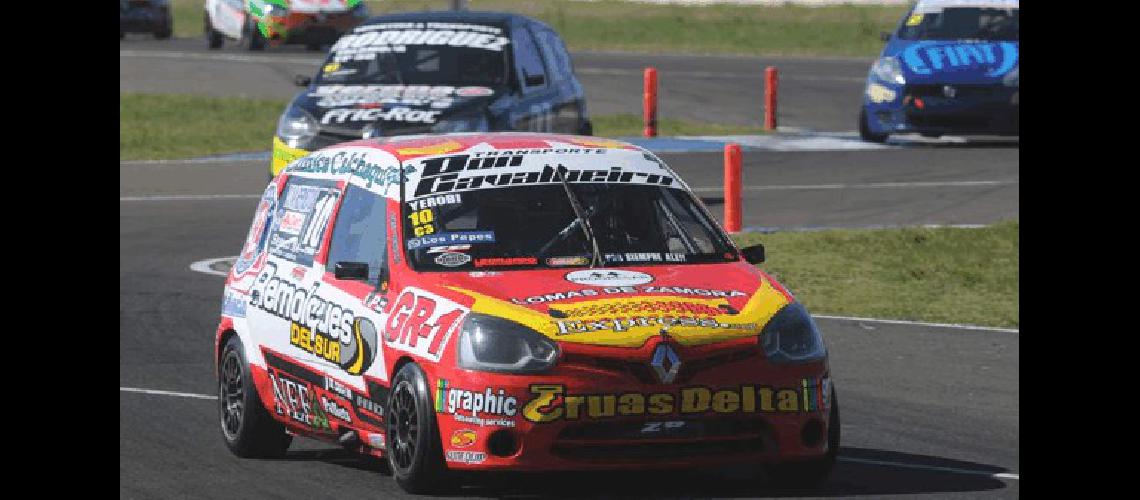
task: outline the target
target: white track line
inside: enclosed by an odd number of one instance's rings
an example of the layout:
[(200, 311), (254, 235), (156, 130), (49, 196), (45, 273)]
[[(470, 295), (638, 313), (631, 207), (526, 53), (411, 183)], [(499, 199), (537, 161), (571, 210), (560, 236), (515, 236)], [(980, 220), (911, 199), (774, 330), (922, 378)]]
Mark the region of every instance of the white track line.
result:
[(212, 400), (216, 400), (218, 396), (170, 391), (147, 389), (127, 387), (120, 387), (120, 392), (129, 392), (156, 395), (172, 396), (199, 399)]
[(1007, 473), (994, 473), (987, 471), (965, 469), (898, 462), (883, 461), (857, 458), (845, 457), (842, 456), (837, 459), (844, 462), (895, 467), (905, 468), (962, 474), (981, 475), (999, 479), (1004, 479), (1019, 480), (1019, 474)]
[(220, 257), (222, 258), (209, 259), (198, 261), (193, 263), (189, 266), (192, 271), (224, 277), (228, 275), (228, 273), (215, 270), (211, 267), (215, 263), (226, 260), (234, 260), (236, 257)]
[[(894, 462), (844, 457), (839, 457), (839, 461), (862, 464), (926, 470), (962, 474), (981, 475), (1001, 479), (1019, 480), (1019, 474), (1005, 473), (994, 473), (986, 471), (934, 466), (901, 462)], [(210, 395), (128, 387), (120, 387), (120, 392), (128, 392), (208, 400), (216, 400), (218, 396)]]
[(916, 321), (898, 320), (858, 317), (840, 316), (813, 314), (813, 317), (818, 318), (836, 320), (877, 323), (907, 325), (973, 330), (982, 331), (992, 331), (1012, 333), (1019, 333), (1019, 329), (981, 326), (977, 325), (924, 322)]
[(120, 196), (120, 202), (141, 202), (164, 201), (197, 201), (227, 199), (255, 199), (260, 197), (260, 194), (203, 194), (199, 195), (162, 195), (140, 196)]

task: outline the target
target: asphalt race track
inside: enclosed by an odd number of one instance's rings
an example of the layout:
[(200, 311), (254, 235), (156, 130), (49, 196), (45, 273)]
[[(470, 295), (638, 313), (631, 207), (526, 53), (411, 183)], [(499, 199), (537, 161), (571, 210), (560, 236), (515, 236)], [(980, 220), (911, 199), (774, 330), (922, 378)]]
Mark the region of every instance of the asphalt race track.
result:
[[(385, 498), (406, 496), (380, 468), (329, 445), (298, 438), (284, 460), (240, 460), (225, 450), (218, 425), (212, 342), (221, 302), (222, 277), (191, 271), (191, 262), (235, 255), (248, 229), (256, 198), (266, 183), (267, 161), (120, 162), (120, 498)], [(841, 461), (819, 496), (909, 497), (921, 494), (940, 498), (1019, 497), (1019, 333), (821, 318), (843, 413)], [(744, 226), (755, 228), (853, 227), (925, 224), (983, 224), (1019, 217), (1019, 147), (1016, 140), (936, 143), (869, 151), (752, 151), (745, 153)], [(640, 113), (640, 71), (651, 64), (661, 71), (661, 115), (708, 121), (759, 124), (763, 66), (775, 63), (781, 70), (781, 125), (824, 131), (853, 131), (862, 81), (869, 61), (638, 55), (575, 53), (575, 64), (587, 91), (591, 114)], [(274, 50), (253, 54), (231, 47), (209, 54), (200, 39), (160, 41), (130, 37), (120, 43), (120, 91), (287, 97), (294, 95), (293, 74), (315, 72), (320, 56), (303, 50)], [(482, 478), (456, 494), (477, 497), (591, 496), (756, 497), (804, 495), (769, 488), (750, 470), (729, 470)], [(721, 209), (721, 159), (719, 153), (670, 153), (662, 155), (719, 216)], [(136, 392), (136, 388), (173, 394)]]

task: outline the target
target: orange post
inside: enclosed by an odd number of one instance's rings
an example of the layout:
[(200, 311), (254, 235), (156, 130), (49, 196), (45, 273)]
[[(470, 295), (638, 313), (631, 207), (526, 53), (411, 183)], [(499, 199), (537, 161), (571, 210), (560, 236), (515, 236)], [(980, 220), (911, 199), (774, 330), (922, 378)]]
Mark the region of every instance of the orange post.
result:
[(657, 137), (657, 70), (651, 66), (644, 69), (644, 86), (643, 109), (644, 129), (642, 134), (646, 137)]
[(724, 226), (726, 231), (732, 233), (740, 232), (742, 227), (742, 201), (741, 197), (742, 185), (742, 154), (740, 145), (733, 143), (727, 143), (724, 150)]
[(778, 76), (776, 67), (770, 66), (765, 69), (765, 111), (764, 128), (769, 131), (777, 129), (777, 98)]

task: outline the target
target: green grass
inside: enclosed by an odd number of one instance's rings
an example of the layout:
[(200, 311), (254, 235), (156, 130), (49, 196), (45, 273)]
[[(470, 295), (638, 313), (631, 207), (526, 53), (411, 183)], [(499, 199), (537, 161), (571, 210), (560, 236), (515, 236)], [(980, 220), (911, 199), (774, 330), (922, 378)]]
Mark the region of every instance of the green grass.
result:
[[(188, 158), (222, 153), (269, 150), (278, 117), (288, 104), (287, 100), (197, 96), (193, 95), (145, 94), (120, 94), (120, 160)], [(659, 135), (706, 135), (763, 132), (759, 127), (727, 125), (662, 118), (659, 122)], [(612, 137), (642, 135), (642, 119), (634, 115), (602, 115), (592, 117), (596, 135)]]
[(120, 95), (120, 160), (186, 158), (213, 154), (246, 151), (262, 151), (270, 149), (277, 120), (288, 101), (284, 100), (124, 93)]
[(763, 242), (769, 259), (760, 267), (785, 285), (814, 313), (1011, 327), (1019, 327), (1019, 221), (1009, 221), (978, 229), (940, 228), (914, 228), (870, 230), (836, 230), (766, 234), (746, 233), (733, 238), (742, 246)]
[[(469, 0), (471, 10), (511, 11), (530, 16), (550, 24), (564, 39), (571, 50), (617, 50), (641, 52), (701, 53), (768, 55), (851, 56), (873, 57), (883, 47), (878, 35), (895, 27), (909, 6), (859, 6), (847, 5), (822, 7), (714, 5), (706, 6), (660, 5), (608, 0), (589, 2), (566, 0)], [(203, 11), (201, 0), (174, 0), (176, 36), (201, 36)], [(449, 0), (381, 0), (367, 2), (373, 15), (392, 12), (449, 9)]]

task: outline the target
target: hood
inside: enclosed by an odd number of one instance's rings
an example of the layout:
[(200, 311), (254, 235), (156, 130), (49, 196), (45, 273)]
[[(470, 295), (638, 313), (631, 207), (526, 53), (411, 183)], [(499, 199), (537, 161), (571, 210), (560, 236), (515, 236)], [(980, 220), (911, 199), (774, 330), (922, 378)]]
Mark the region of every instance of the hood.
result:
[(431, 127), (443, 121), (458, 118), (471, 119), (485, 114), (484, 109), (505, 91), (479, 86), (378, 85), (317, 85), (298, 95), (292, 103), (310, 113), (317, 121), (322, 132), (338, 135), (360, 138), (365, 128), (371, 125), (381, 129), (381, 135), (398, 135), (406, 133), (425, 133), (431, 131)]
[(525, 325), (559, 342), (618, 347), (640, 347), (667, 328), (667, 334), (682, 345), (701, 345), (746, 337), (755, 337), (777, 311), (794, 300), (779, 284), (749, 264), (730, 263), (610, 268), (575, 268), (496, 272), (432, 273), (438, 291), (470, 304), (471, 312), (503, 317)]
[(1006, 74), (1019, 65), (1019, 42), (997, 41), (983, 41), (895, 40), (884, 51), (882, 56), (893, 56), (898, 59), (908, 83), (917, 84), (986, 84), (999, 83)]

